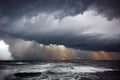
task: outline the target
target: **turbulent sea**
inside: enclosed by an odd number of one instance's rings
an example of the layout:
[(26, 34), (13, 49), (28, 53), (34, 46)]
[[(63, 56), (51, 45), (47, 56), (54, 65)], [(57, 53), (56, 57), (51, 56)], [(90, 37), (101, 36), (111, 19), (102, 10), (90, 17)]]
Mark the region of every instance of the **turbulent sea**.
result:
[(29, 62), (9, 61), (0, 61), (0, 80), (120, 80), (120, 61), (49, 61), (33, 62)]

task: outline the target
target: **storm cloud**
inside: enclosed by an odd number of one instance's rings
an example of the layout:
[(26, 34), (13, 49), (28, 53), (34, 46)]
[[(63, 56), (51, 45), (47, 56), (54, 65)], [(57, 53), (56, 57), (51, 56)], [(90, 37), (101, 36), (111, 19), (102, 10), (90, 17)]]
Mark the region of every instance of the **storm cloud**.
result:
[(120, 1), (118, 0), (109, 0), (111, 1), (103, 0), (98, 1), (100, 0), (50, 0), (52, 1), (47, 0), (43, 1), (45, 0), (35, 0), (37, 1), (31, 0), (17, 0), (19, 1), (13, 0), (10, 1), (6, 0), (1, 0), (0, 7), (0, 12), (2, 16), (15, 17), (15, 18), (18, 17), (25, 15), (35, 15), (41, 12), (52, 13), (59, 11), (61, 12), (61, 16), (64, 16), (73, 15), (73, 16), (81, 13), (81, 15), (85, 11), (90, 8), (96, 9), (98, 12), (102, 13), (108, 17), (111, 18), (116, 17), (117, 19), (120, 15), (119, 14), (120, 12), (119, 7)]
[[(6, 27), (2, 27), (1, 29), (2, 34), (3, 34), (19, 38), (22, 38), (28, 40), (32, 40), (36, 41), (40, 43), (47, 44), (60, 44), (65, 45), (68, 47), (76, 48), (78, 49), (82, 49), (87, 50), (85, 49), (92, 50), (99, 50), (114, 51), (118, 51), (120, 50), (119, 47), (120, 41), (119, 43), (120, 38), (118, 37), (120, 34), (119, 30), (120, 30), (119, 24), (120, 26), (120, 21), (117, 19), (109, 20), (106, 18), (100, 15), (94, 15), (96, 14), (95, 11), (90, 11), (92, 10), (84, 12), (84, 14), (80, 14), (76, 16), (67, 16), (61, 19), (56, 19), (55, 16), (56, 13), (52, 14), (40, 13), (39, 15), (30, 17), (24, 16), (17, 20), (9, 24), (10, 25)], [(113, 30), (114, 28), (114, 32)], [(94, 20), (91, 20), (92, 19)]]
[(95, 51), (83, 50), (70, 48), (63, 46), (65, 45), (60, 45), (52, 44), (46, 45), (39, 43), (38, 43), (34, 41), (28, 41), (21, 39), (11, 38), (9, 41), (8, 39), (10, 38), (4, 40), (4, 41), (6, 45), (9, 45), (8, 51), (9, 50), (9, 56), (8, 54), (8, 53), (3, 53), (4, 55), (8, 55), (8, 56), (4, 56), (9, 58), (7, 58), (1, 57), (5, 60), (11, 60), (9, 59), (14, 60), (36, 60), (34, 61), (39, 60), (79, 60), (79, 59), (83, 60), (87, 59), (88, 61), (88, 59), (95, 60), (114, 60), (112, 59), (116, 60), (120, 58), (119, 57), (120, 55), (114, 56), (119, 53), (108, 52), (102, 51)]
[[(120, 22), (120, 8), (119, 10), (120, 1), (118, 0), (109, 0), (111, 1), (105, 0), (35, 0), (37, 1), (31, 0), (1, 0), (0, 3), (0, 39), (5, 41), (10, 47), (11, 48), (9, 48), (12, 54), (20, 53), (18, 54), (20, 55), (14, 55), (15, 58), (22, 59), (29, 59), (26, 53), (30, 53), (29, 55), (33, 53), (35, 53), (36, 53), (36, 58), (31, 56), (30, 59), (37, 58), (42, 54), (40, 54), (35, 52), (45, 53), (43, 51), (43, 46), (47, 52), (48, 50), (49, 49), (45, 46), (49, 46), (53, 48), (49, 50), (50, 54), (55, 53), (54, 47), (60, 48), (62, 44), (66, 50), (71, 54), (71, 50), (75, 50), (75, 54), (77, 50), (90, 51), (101, 51), (112, 52), (112, 53), (116, 52), (120, 52)], [(38, 44), (40, 44), (44, 45), (40, 48), (39, 49), (40, 45)], [(17, 49), (19, 46), (21, 50)], [(11, 38), (15, 38), (17, 40), (15, 40)], [(42, 58), (43, 57), (39, 57), (41, 60)], [(30, 47), (26, 46), (28, 45), (32, 47)], [(20, 47), (20, 46), (24, 46), (25, 47)], [(21, 54), (24, 53), (26, 54)]]
[[(5, 39), (5, 41), (8, 45), (9, 44), (10, 47), (9, 48), (11, 56), (15, 59), (13, 60), (68, 60), (75, 59), (79, 59), (78, 53), (79, 55), (79, 50), (74, 49), (65, 47), (64, 45), (56, 45), (52, 44), (48, 45), (44, 45), (40, 43), (38, 43), (34, 41), (27, 41), (20, 39), (11, 38), (11, 40)], [(4, 54), (6, 54), (5, 52)]]

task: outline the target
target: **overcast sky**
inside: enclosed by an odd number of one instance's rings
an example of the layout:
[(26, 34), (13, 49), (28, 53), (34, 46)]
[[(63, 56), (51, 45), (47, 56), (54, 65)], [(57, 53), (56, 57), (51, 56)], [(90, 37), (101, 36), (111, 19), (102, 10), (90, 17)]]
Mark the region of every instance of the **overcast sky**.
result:
[[(118, 0), (34, 0), (0, 0), (0, 54), (4, 55), (0, 58), (2, 60), (16, 59), (23, 60), (54, 60), (59, 59), (57, 60), (74, 59), (120, 59), (120, 8), (120, 1)], [(3, 46), (5, 48), (2, 50)]]

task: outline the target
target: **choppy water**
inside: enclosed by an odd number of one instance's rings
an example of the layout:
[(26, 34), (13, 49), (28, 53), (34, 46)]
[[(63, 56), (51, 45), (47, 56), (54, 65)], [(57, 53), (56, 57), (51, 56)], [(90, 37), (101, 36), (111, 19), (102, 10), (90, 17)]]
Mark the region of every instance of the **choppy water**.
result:
[(119, 61), (73, 61), (68, 61), (62, 62), (60, 61), (56, 62), (52, 61), (54, 62), (0, 62), (0, 80), (120, 80), (120, 70)]

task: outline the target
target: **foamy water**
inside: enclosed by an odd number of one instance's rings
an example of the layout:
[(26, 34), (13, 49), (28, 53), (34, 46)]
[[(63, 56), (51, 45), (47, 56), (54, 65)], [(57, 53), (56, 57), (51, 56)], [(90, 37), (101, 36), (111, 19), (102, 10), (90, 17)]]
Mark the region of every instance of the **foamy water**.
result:
[(89, 66), (71, 66), (73, 67), (60, 68), (63, 72), (67, 72), (78, 73), (91, 73), (100, 72), (109, 71), (113, 71), (113, 69), (106, 68), (102, 68)]
[(87, 65), (81, 65), (78, 63), (48, 63), (32, 64), (25, 64), (21, 62), (19, 63), (16, 64), (18, 65), (9, 65), (4, 69), (0, 69), (0, 74), (1, 72), (0, 79), (1, 80), (87, 80), (82, 78), (86, 78), (90, 80), (96, 80), (100, 77), (96, 75), (93, 75), (99, 72), (100, 74), (104, 72), (111, 71), (117, 71), (117, 69), (110, 68), (103, 66), (95, 66), (91, 65), (93, 66)]
[(55, 63), (57, 64), (53, 63), (50, 63), (52, 64), (48, 63), (48, 64), (34, 65), (27, 67), (28, 66), (21, 68), (23, 69), (19, 68), (21, 69), (17, 68), (16, 69), (15, 71), (20, 72), (44, 72), (49, 71), (47, 70), (58, 73), (62, 72), (60, 73), (64, 72), (69, 73), (67, 72), (76, 73), (89, 73), (102, 72), (107, 71), (111, 71), (115, 70), (113, 69), (102, 67), (87, 66), (76, 66), (75, 64), (67, 63), (69, 64), (63, 63), (59, 64)]

